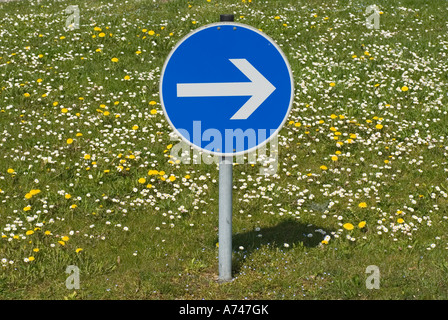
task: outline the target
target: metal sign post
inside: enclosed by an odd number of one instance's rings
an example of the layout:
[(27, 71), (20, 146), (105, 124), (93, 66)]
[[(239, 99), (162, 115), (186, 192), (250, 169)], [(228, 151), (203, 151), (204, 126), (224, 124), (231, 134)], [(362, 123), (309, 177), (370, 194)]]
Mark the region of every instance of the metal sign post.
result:
[(230, 281), (232, 278), (232, 206), (233, 172), (233, 157), (227, 157), (223, 156), (220, 158), (219, 169), (219, 245), (219, 281)]
[[(233, 156), (228, 157), (224, 156), (221, 156), (219, 166), (219, 238), (218, 242), (219, 246), (218, 250), (219, 252), (219, 281), (223, 282), (232, 280), (232, 212), (233, 206), (232, 202), (233, 182)], [(234, 21), (234, 15), (220, 15), (220, 21)]]

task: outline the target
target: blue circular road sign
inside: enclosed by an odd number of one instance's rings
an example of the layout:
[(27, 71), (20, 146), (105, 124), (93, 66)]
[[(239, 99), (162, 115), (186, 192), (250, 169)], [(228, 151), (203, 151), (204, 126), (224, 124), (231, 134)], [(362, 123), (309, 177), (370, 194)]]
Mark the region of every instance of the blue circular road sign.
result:
[(166, 60), (161, 74), (160, 93), (162, 107), (168, 121), (178, 136), (193, 147), (214, 155), (227, 156), (238, 155), (253, 151), (270, 141), (279, 131), (288, 117), (292, 104), (294, 92), (293, 76), (287, 59), (277, 44), (269, 37), (257, 29), (243, 24), (231, 22), (220, 22), (202, 27), (192, 32), (178, 42)]

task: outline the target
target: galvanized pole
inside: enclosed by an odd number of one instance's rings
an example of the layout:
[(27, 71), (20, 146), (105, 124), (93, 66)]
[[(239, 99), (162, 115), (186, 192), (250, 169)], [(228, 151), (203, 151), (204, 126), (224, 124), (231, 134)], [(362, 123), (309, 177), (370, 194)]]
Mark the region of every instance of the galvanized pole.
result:
[[(224, 282), (232, 280), (232, 202), (233, 176), (233, 156), (223, 156), (220, 158), (219, 169), (219, 246), (219, 281)], [(220, 21), (234, 21), (234, 15), (220, 15)]]
[(233, 177), (233, 157), (221, 157), (219, 167), (219, 280), (224, 281), (228, 281), (232, 279), (232, 199)]

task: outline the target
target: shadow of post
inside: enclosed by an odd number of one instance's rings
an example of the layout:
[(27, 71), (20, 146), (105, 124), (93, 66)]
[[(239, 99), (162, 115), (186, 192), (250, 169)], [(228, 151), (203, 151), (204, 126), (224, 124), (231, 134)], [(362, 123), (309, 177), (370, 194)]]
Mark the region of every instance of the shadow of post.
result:
[[(310, 224), (304, 224), (292, 219), (289, 219), (271, 227), (261, 228), (258, 230), (254, 230), (246, 232), (234, 234), (232, 238), (233, 251), (238, 251), (240, 246), (244, 247), (245, 254), (246, 258), (250, 256), (253, 251), (265, 246), (287, 250), (293, 248), (296, 244), (300, 243), (305, 247), (317, 247), (326, 236), (331, 234), (331, 230)], [(237, 259), (234, 263), (233, 269), (236, 274), (238, 272), (245, 260), (245, 259)], [(285, 247), (285, 243), (290, 246)]]

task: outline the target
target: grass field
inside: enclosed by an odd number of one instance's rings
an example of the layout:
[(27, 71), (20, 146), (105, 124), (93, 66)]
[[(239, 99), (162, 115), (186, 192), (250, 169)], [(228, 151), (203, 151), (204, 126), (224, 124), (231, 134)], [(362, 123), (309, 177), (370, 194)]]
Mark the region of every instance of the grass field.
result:
[[(0, 3), (0, 299), (448, 299), (448, 128), (448, 5), (446, 1), (278, 0), (113, 1), (109, 0), (67, 1), (32, 0)], [(279, 155), (276, 175), (258, 175), (263, 163), (234, 165), (234, 200), (233, 209), (234, 281), (218, 284), (218, 172), (216, 164), (181, 164), (170, 158), (170, 149), (177, 143), (170, 138), (171, 129), (163, 114), (159, 97), (159, 79), (163, 63), (176, 42), (196, 28), (219, 21), (219, 13), (235, 13), (235, 21), (261, 29), (281, 46), (294, 72), (296, 96), (289, 119), (279, 135)], [(379, 30), (366, 28), (366, 7), (375, 3), (380, 10)], [(80, 289), (70, 290), (65, 286), (69, 264), (80, 269)], [(374, 265), (380, 270), (379, 289), (368, 289), (366, 267)], [(65, 28), (70, 5), (79, 5), (80, 28)]]

